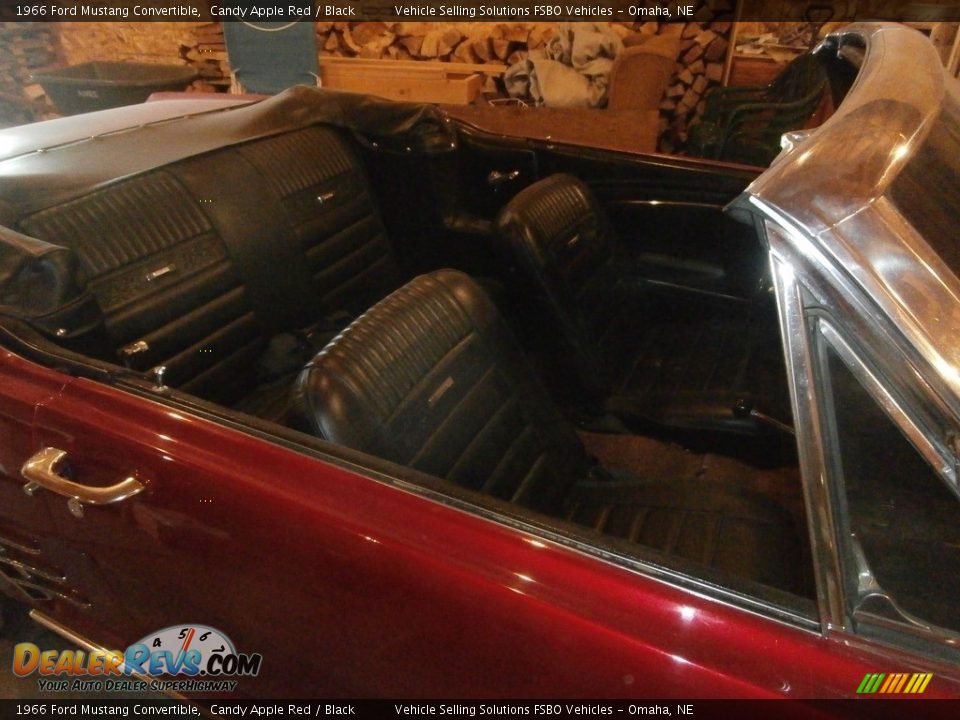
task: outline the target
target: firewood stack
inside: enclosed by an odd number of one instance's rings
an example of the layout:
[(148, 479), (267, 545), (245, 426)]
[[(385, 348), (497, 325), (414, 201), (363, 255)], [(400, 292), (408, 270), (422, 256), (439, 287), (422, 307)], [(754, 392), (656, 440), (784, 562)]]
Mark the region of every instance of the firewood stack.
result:
[(357, 56), (365, 58), (383, 58), (479, 63), (493, 62), (510, 64), (522, 58), (527, 50), (542, 46), (553, 33), (555, 25), (550, 23), (450, 23), (408, 22), (387, 23), (377, 22), (350, 23), (340, 22), (320, 22), (316, 27), (319, 46), (322, 54), (338, 56)]
[[(385, 59), (443, 61), (457, 63), (510, 65), (524, 58), (528, 51), (542, 46), (556, 29), (554, 23), (474, 23), (398, 22), (394, 23), (372, 22), (353, 23), (339, 22), (321, 22), (316, 25), (318, 46), (322, 55)], [(484, 90), (491, 93), (497, 90), (494, 76), (487, 76)]]
[(2, 22), (0, 26), (0, 125), (16, 125), (53, 116), (54, 110), (40, 86), (29, 79), (32, 74), (51, 69), (58, 64), (56, 39), (52, 27), (48, 23), (32, 22)]
[(666, 153), (683, 152), (687, 141), (690, 126), (696, 122), (704, 111), (706, 94), (709, 89), (721, 84), (733, 24), (719, 16), (716, 20), (687, 23), (681, 34), (681, 48), (674, 77), (668, 87), (660, 106), (662, 121), (666, 120), (666, 127), (660, 138), (660, 151)]
[(199, 80), (193, 84), (192, 89), (205, 92), (226, 91), (230, 85), (230, 69), (226, 49), (222, 25), (218, 22), (199, 24), (195, 31), (195, 40), (193, 45), (180, 45), (180, 57), (198, 72)]
[[(444, 61), (480, 64), (484, 63), (511, 64), (524, 57), (529, 49), (541, 47), (554, 31), (555, 23), (495, 23), (355, 22), (317, 22), (316, 27), (318, 49), (320, 56), (354, 57), (384, 59)], [(208, 87), (195, 89), (222, 90), (230, 85), (230, 69), (220, 22), (197, 26), (195, 43), (180, 47), (180, 56), (194, 68)]]
[[(510, 65), (525, 57), (529, 51), (543, 46), (556, 30), (555, 23), (478, 23), (370, 22), (366, 23), (322, 22), (316, 25), (318, 45), (321, 55), (479, 63), (503, 63)], [(686, 24), (681, 34), (681, 51), (677, 60), (676, 73), (660, 106), (663, 130), (659, 148), (665, 152), (681, 151), (686, 143), (689, 127), (703, 111), (705, 92), (721, 82), (731, 29), (732, 1), (727, 9), (721, 0), (711, 4), (711, 10), (704, 7), (695, 15), (698, 21)], [(655, 22), (613, 22), (610, 27), (623, 37), (635, 32), (654, 33), (664, 30), (663, 25)], [(497, 90), (492, 77), (488, 77), (485, 92)]]

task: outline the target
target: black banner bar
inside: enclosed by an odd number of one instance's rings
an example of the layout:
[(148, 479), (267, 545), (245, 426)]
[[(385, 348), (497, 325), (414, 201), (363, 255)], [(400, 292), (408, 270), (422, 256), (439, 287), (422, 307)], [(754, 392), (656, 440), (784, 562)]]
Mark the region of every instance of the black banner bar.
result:
[(829, 19), (822, 13), (826, 3), (812, 4), (821, 7), (820, 15), (810, 18), (811, 2), (792, 0), (742, 0), (739, 9), (735, 0), (561, 0), (556, 4), (549, 0), (341, 0), (0, 0), (0, 22), (107, 21), (131, 22), (207, 22), (214, 21), (261, 23), (321, 21), (430, 21), (541, 22), (564, 21), (702, 22), (738, 19), (742, 21), (829, 21), (885, 20), (905, 22), (960, 21), (960, 4), (933, 4), (879, 0), (837, 1), (830, 4)]
[(954, 718), (960, 710), (960, 700), (881, 699), (866, 697), (855, 700), (680, 700), (676, 699), (642, 700), (469, 700), (228, 700), (193, 703), (157, 700), (0, 700), (0, 718), (47, 720), (51, 718), (107, 718), (111, 717), (180, 719), (217, 717), (229, 720), (260, 720), (271, 719), (304, 720), (308, 718), (368, 718), (372, 720), (430, 718), (546, 718), (550, 720), (597, 718), (635, 718), (668, 717), (686, 720), (728, 720), (732, 718), (773, 718), (780, 720), (815, 718), (874, 718), (881, 720), (907, 717)]

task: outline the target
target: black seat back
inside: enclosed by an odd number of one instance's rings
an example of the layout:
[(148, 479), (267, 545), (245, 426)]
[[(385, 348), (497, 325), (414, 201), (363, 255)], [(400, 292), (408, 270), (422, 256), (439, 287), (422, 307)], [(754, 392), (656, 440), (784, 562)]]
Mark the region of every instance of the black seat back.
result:
[(239, 146), (239, 153), (259, 171), (265, 186), (278, 198), (295, 233), (308, 270), (314, 282), (319, 302), (313, 311), (328, 314), (342, 310), (357, 315), (400, 285), (400, 273), (363, 166), (342, 132), (330, 127), (314, 126)]
[(534, 377), (499, 313), (477, 284), (460, 272), (444, 270), (418, 277), (371, 308), (328, 345), (300, 374), (293, 401), (294, 424), (322, 438), (406, 465), (475, 490), (546, 512), (556, 512), (573, 484), (589, 464), (578, 438)]
[(609, 382), (609, 349), (617, 344), (609, 341), (620, 328), (623, 313), (637, 308), (628, 308), (629, 299), (622, 291), (617, 263), (615, 238), (603, 211), (593, 194), (583, 182), (571, 175), (557, 174), (530, 185), (515, 196), (500, 213), (496, 223), (496, 234), (509, 248), (524, 284), (532, 285), (547, 317), (561, 337), (579, 375), (591, 390), (602, 392)]
[(198, 200), (170, 172), (159, 170), (121, 182), (25, 218), (19, 225), (28, 234), (75, 251), (87, 280), (87, 289), (96, 299), (104, 316), (110, 347), (102, 355), (142, 371), (160, 365), (167, 367), (166, 382), (221, 402), (231, 402), (239, 384), (237, 374), (240, 368), (253, 368), (266, 341), (255, 319), (243, 280), (236, 273), (226, 247)]

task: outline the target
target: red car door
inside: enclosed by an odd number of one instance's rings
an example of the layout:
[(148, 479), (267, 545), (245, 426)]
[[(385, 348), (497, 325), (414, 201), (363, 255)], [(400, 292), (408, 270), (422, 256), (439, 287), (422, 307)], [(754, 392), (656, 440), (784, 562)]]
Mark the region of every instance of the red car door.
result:
[[(68, 463), (58, 468), (74, 482), (103, 487), (133, 477), (144, 489), (112, 504), (84, 506), (82, 514), (70, 511), (64, 498), (42, 488), (32, 497), (48, 496), (58, 540), (88, 558), (100, 581), (82, 587), (90, 607), (55, 601), (45, 612), (66, 628), (117, 650), (161, 628), (185, 623), (211, 625), (231, 638), (239, 652), (263, 654), (260, 676), (241, 679), (238, 692), (253, 695), (423, 697), (695, 697), (853, 694), (866, 673), (877, 669), (877, 657), (856, 652), (821, 636), (557, 545), (547, 539), (461, 511), (382, 478), (368, 477), (343, 462), (315, 457), (88, 380), (74, 379), (37, 410), (34, 446), (64, 450)], [(58, 377), (55, 372), (35, 370), (40, 377)]]
[(75, 569), (83, 565), (82, 558), (66, 558), (65, 548), (58, 542), (56, 529), (46, 499), (31, 497), (24, 490), (25, 481), (21, 475), (21, 468), (36, 450), (33, 423), (38, 407), (61, 391), (66, 378), (24, 362), (4, 351), (0, 351), (0, 585), (11, 596), (34, 607), (43, 608), (54, 603), (76, 606), (85, 605), (85, 600), (78, 591)]

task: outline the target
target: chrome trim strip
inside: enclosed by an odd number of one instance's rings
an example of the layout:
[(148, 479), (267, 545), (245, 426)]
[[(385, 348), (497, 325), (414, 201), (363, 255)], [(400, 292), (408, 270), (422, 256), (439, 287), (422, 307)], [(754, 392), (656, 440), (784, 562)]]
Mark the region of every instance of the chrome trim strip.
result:
[(12, 568), (21, 574), (24, 580), (32, 580), (32, 575), (59, 584), (65, 583), (67, 579), (65, 575), (56, 575), (51, 572), (40, 569), (21, 561), (10, 558), (4, 554), (0, 554), (0, 564), (6, 565)]
[(673, 207), (696, 208), (723, 210), (724, 203), (712, 203), (692, 201), (674, 200), (617, 200), (607, 203), (606, 207), (609, 208), (639, 206), (658, 206)]
[(771, 249), (770, 261), (781, 328), (781, 338), (786, 351), (787, 372), (803, 491), (808, 521), (808, 529), (816, 581), (819, 612), (822, 628), (831, 629), (847, 626), (844, 601), (842, 567), (836, 542), (836, 528), (833, 521), (832, 501), (827, 483), (826, 459), (823, 453), (822, 425), (817, 404), (813, 365), (808, 338), (801, 287), (793, 268), (780, 253), (790, 241), (781, 235), (780, 227), (767, 223), (767, 234)]
[(703, 289), (668, 281), (646, 278), (643, 282), (648, 286), (681, 292), (685, 294), (722, 300), (742, 305), (746, 305), (750, 302), (749, 298), (742, 297)]
[(161, 278), (171, 273), (176, 272), (177, 268), (176, 264), (169, 264), (146, 274), (145, 278), (147, 282), (152, 282)]
[(8, 537), (0, 536), (0, 548), (4, 549), (11, 548), (29, 555), (40, 555), (40, 549), (36, 547), (31, 547), (16, 541), (10, 540)]

